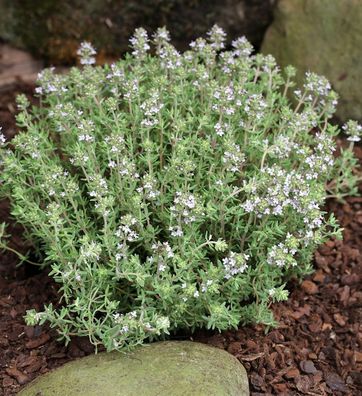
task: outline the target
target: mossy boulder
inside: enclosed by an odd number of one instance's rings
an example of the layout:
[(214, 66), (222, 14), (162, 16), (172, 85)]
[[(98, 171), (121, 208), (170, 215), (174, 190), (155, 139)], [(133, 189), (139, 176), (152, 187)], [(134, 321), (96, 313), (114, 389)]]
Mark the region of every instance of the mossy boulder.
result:
[(0, 37), (12, 43), (30, 50), (35, 54), (54, 64), (73, 63), (77, 47), (82, 40), (89, 40), (102, 52), (100, 57), (116, 56), (128, 50), (128, 39), (135, 29), (141, 26), (152, 32), (159, 26), (167, 26), (173, 36), (175, 45), (181, 50), (185, 49), (191, 40), (205, 33), (215, 22), (221, 25), (231, 37), (239, 36), (245, 34), (253, 44), (259, 46), (265, 31), (271, 21), (273, 0), (169, 0), (95, 0), (0, 0)]
[(291, 64), (298, 68), (298, 78), (299, 84), (305, 72), (309, 70), (326, 76), (340, 96), (337, 113), (337, 117), (342, 121), (352, 118), (362, 120), (362, 0), (280, 0), (275, 10), (275, 18), (273, 23), (267, 31), (262, 46), (262, 53), (270, 53), (276, 57), (278, 64), (284, 66)]
[(160, 342), (139, 347), (133, 352), (126, 353), (112, 352), (89, 356), (69, 363), (39, 378), (20, 392), (18, 396), (57, 396), (61, 395), (72, 396), (97, 396), (101, 395), (114, 396), (213, 396), (244, 396), (249, 395), (247, 375), (244, 368), (235, 357), (225, 351), (202, 344), (185, 341), (179, 342)]

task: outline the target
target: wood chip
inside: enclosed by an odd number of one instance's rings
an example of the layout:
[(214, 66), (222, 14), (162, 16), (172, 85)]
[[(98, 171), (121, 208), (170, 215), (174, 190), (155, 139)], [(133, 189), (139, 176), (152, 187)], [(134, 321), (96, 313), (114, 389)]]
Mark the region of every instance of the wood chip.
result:
[(23, 373), (15, 367), (11, 367), (13, 368), (7, 368), (6, 371), (7, 374), (12, 377), (21, 385), (23, 385), (29, 382), (29, 377)]
[(298, 368), (294, 367), (290, 368), (285, 374), (285, 377), (288, 379), (292, 379), (297, 377), (300, 376), (300, 372)]
[(318, 371), (317, 370), (313, 362), (314, 361), (309, 360), (305, 360), (300, 362), (300, 367), (303, 372), (307, 374), (314, 374)]
[(242, 355), (238, 356), (239, 359), (243, 361), (253, 361), (260, 358), (264, 356), (265, 354), (263, 351), (262, 353), (252, 354), (244, 356)]
[(314, 294), (318, 293), (318, 286), (313, 282), (309, 280), (306, 280), (302, 282), (301, 286), (304, 291), (308, 294), (310, 295), (314, 295)]
[(26, 347), (29, 349), (33, 349), (45, 344), (50, 338), (49, 334), (45, 333), (44, 333), (37, 338), (31, 340), (26, 343)]

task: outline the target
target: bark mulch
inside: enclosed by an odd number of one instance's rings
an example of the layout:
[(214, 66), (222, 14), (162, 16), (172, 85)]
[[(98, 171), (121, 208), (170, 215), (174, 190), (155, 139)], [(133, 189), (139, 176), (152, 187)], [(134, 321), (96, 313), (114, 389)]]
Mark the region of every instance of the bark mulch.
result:
[[(193, 335), (192, 339), (224, 349), (236, 356), (245, 367), (248, 373), (252, 395), (362, 395), (362, 291), (361, 287), (362, 267), (362, 198), (349, 198), (346, 203), (329, 202), (329, 209), (335, 213), (344, 229), (344, 241), (329, 241), (317, 251), (315, 258), (316, 272), (300, 285), (295, 283), (289, 285), (290, 300), (272, 307), (280, 326), (266, 333), (264, 326), (248, 327), (220, 334), (201, 331)], [(55, 284), (47, 275), (46, 271), (38, 272), (27, 265), (19, 266), (16, 256), (10, 253), (1, 253), (0, 260), (0, 395), (8, 396), (16, 394), (21, 387), (38, 376), (71, 360), (93, 353), (93, 348), (86, 339), (74, 338), (67, 347), (57, 341), (57, 333), (46, 326), (25, 327), (23, 316), (28, 308), (41, 309), (44, 303), (56, 302), (58, 298)], [(15, 133), (14, 118), (15, 109), (14, 100), (16, 91), (31, 94), (33, 87), (19, 83), (0, 95), (0, 117), (4, 132), (9, 136)], [(21, 239), (21, 229), (13, 224), (11, 246), (26, 252), (26, 247)], [(0, 221), (8, 220), (8, 202), (2, 201), (0, 205)], [(362, 150), (357, 147), (357, 154), (362, 160)]]

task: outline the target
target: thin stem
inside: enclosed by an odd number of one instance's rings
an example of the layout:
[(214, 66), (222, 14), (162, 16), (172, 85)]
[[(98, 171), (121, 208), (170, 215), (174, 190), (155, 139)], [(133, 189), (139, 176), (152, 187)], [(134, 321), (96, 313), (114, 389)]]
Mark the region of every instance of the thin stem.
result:
[(11, 248), (6, 245), (5, 245), (1, 243), (0, 247), (5, 250), (9, 251), (15, 254), (20, 258), (22, 262), (26, 262), (33, 265), (38, 266), (42, 266), (43, 264), (32, 262), (34, 261), (29, 260), (23, 255), (19, 252), (14, 249)]

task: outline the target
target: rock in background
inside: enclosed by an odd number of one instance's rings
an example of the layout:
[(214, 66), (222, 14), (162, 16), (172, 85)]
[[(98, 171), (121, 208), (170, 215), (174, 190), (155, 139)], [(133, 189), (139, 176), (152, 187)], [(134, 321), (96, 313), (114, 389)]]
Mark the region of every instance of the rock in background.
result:
[(37, 75), (41, 70), (43, 66), (42, 61), (36, 60), (26, 52), (21, 50), (16, 49), (5, 44), (0, 44), (0, 92), (21, 81), (25, 83), (34, 83), (37, 77)]
[(74, 63), (76, 48), (82, 40), (90, 40), (97, 48), (102, 50), (101, 57), (116, 56), (128, 50), (128, 40), (135, 28), (142, 26), (151, 32), (161, 26), (167, 26), (173, 36), (174, 42), (180, 50), (187, 48), (190, 41), (204, 34), (215, 22), (226, 30), (230, 39), (244, 34), (255, 46), (259, 47), (265, 31), (272, 19), (272, 10), (275, 0), (86, 0), (0, 0), (0, 37), (14, 45), (29, 49), (32, 53), (45, 59), (52, 64)]
[(326, 76), (340, 96), (339, 104), (337, 108), (337, 117), (343, 122), (350, 118), (361, 120), (362, 116), (362, 0), (279, 0), (274, 17), (274, 21), (266, 33), (262, 47), (262, 52), (274, 54), (279, 65), (284, 66), (291, 64), (298, 68), (298, 80), (300, 84), (305, 72), (309, 70)]

